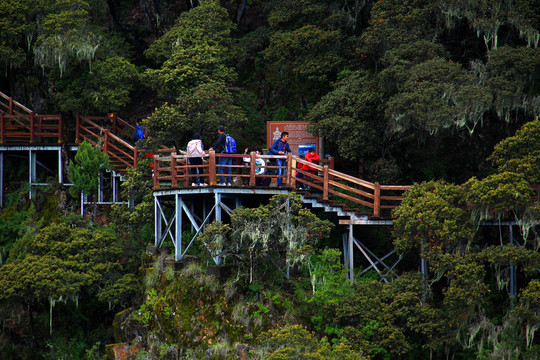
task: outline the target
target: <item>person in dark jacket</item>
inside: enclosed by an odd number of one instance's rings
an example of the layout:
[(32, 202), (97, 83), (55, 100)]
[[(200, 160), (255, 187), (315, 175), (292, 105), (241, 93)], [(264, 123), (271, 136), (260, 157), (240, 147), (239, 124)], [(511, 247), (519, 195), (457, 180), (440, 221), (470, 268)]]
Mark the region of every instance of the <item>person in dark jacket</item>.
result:
[[(227, 153), (226, 148), (226, 135), (224, 131), (225, 130), (223, 124), (218, 127), (218, 132), (219, 136), (216, 142), (211, 149), (215, 150), (216, 153), (224, 154)], [(218, 157), (218, 165), (232, 165), (232, 157)], [(220, 183), (217, 185), (226, 186), (231, 186), (231, 177), (222, 175), (220, 179)], [(228, 167), (220, 166), (218, 169), (219, 173), (224, 174), (232, 174), (232, 168)]]
[[(287, 153), (291, 153), (292, 152), (287, 141), (289, 137), (289, 132), (282, 132), (280, 139), (277, 139), (269, 149), (269, 153), (272, 155), (283, 155)], [(283, 177), (285, 174), (285, 168), (278, 168), (277, 171), (278, 178), (277, 179), (277, 186), (282, 187)], [(276, 166), (282, 167), (287, 165), (286, 159), (276, 159)]]

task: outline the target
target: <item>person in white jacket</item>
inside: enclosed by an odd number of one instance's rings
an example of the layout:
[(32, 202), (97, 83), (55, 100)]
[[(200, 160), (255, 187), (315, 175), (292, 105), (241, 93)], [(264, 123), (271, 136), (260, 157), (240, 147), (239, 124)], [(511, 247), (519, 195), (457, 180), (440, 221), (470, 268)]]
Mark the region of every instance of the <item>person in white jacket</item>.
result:
[[(256, 156), (255, 163), (256, 186), (269, 186), (271, 179), (264, 176), (266, 169), (266, 163), (263, 159), (258, 157), (260, 154), (260, 149), (250, 149), (246, 148), (244, 152), (245, 156), (246, 155), (251, 152), (255, 152)], [(251, 157), (243, 157), (243, 161), (247, 164), (251, 161)]]
[[(198, 175), (202, 174), (202, 169), (200, 166), (203, 164), (204, 148), (200, 135), (197, 131), (193, 136), (192, 140), (188, 142), (187, 147), (187, 154), (189, 157), (189, 165), (198, 167), (191, 168), (191, 175)], [(196, 176), (193, 180), (195, 181), (190, 185), (195, 186), (207, 186), (207, 184), (201, 181), (201, 176)]]

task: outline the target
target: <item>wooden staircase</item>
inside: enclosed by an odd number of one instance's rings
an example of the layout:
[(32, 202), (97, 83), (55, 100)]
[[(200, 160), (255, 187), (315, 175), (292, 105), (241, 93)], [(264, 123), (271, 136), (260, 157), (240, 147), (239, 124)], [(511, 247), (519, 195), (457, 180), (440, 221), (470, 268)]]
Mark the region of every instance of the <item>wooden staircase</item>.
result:
[[(64, 143), (63, 123), (61, 115), (38, 115), (12, 98), (0, 92), (0, 144), (13, 145), (44, 145), (52, 143)], [(113, 169), (121, 173), (125, 172), (127, 168), (134, 168), (138, 160), (139, 150), (130, 142), (134, 127), (114, 114), (102, 117), (87, 117), (77, 114), (76, 135), (75, 143), (79, 144), (84, 139), (95, 145), (101, 146), (108, 155)]]
[(127, 168), (134, 168), (137, 164), (140, 151), (137, 147), (128, 142), (133, 132), (134, 127), (114, 114), (110, 114), (106, 117), (87, 117), (77, 114), (76, 143), (86, 140), (94, 145), (100, 145), (109, 157), (110, 163), (114, 170), (124, 174)]

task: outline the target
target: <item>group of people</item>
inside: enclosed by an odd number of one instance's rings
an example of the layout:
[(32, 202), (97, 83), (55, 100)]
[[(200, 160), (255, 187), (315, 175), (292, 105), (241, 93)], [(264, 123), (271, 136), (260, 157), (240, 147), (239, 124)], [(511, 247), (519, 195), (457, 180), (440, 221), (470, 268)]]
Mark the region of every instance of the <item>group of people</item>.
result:
[[(200, 134), (197, 131), (187, 145), (187, 154), (189, 157), (189, 165), (194, 166), (191, 170), (192, 175), (196, 175), (191, 185), (194, 186), (207, 186), (207, 184), (201, 181), (202, 168), (200, 167), (203, 162), (203, 156), (205, 155), (204, 148)], [(231, 180), (232, 168), (229, 166), (232, 165), (232, 157), (218, 157), (219, 172), (222, 174), (227, 174), (230, 176), (222, 175), (218, 185), (223, 186), (232, 186)], [(214, 150), (218, 153), (227, 153), (227, 142), (226, 142), (228, 134), (225, 133), (224, 126), (220, 125), (218, 128), (218, 138), (215, 144), (209, 150)]]
[[(203, 144), (199, 133), (194, 133), (192, 140), (187, 143), (187, 154), (189, 158), (189, 165), (192, 166), (191, 171), (192, 175), (195, 175), (191, 186), (208, 186), (201, 180), (203, 157), (205, 153)], [(218, 157), (218, 170), (221, 175), (218, 185), (223, 186), (232, 186), (232, 157)], [(220, 125), (218, 128), (218, 139), (210, 149), (222, 154), (227, 153), (231, 153), (230, 137), (225, 131), (224, 126)], [(288, 142), (289, 136), (289, 132), (282, 132), (280, 138), (274, 141), (269, 150), (269, 155), (284, 155), (288, 153), (292, 153)], [(256, 186), (270, 186), (271, 178), (266, 175), (266, 162), (261, 158), (256, 155), (255, 164), (255, 172)], [(276, 159), (277, 173), (277, 186), (282, 187), (286, 164), (287, 159)], [(305, 160), (312, 163), (319, 161), (320, 159), (313, 146), (305, 155)], [(315, 174), (316, 170), (308, 165), (303, 164), (298, 168), (305, 172)], [(245, 155), (252, 151), (257, 155), (261, 154), (260, 149), (245, 149), (244, 154)], [(297, 179), (304, 179), (304, 174), (298, 170), (297, 175)], [(251, 157), (244, 157), (243, 161), (248, 164), (251, 160)], [(311, 189), (307, 185), (306, 190)], [(234, 142), (234, 152), (236, 151)], [(301, 184), (299, 189), (303, 189)], [(303, 184), (302, 180), (298, 181)]]

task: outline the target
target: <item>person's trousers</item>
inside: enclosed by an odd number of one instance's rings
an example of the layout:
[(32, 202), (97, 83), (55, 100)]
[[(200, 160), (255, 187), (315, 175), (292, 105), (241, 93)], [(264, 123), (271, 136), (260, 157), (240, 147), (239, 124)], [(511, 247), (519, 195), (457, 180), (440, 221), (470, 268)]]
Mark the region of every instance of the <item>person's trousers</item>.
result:
[[(202, 158), (198, 157), (193, 157), (195, 158), (189, 158), (189, 164), (193, 166), (198, 166), (202, 165)], [(191, 168), (191, 174), (193, 175), (197, 175), (202, 174), (202, 168)], [(199, 186), (201, 182), (201, 178), (198, 176), (194, 178), (192, 182), (195, 182)]]
[[(230, 157), (219, 157), (218, 160), (218, 164), (221, 165), (232, 165), (232, 160), (234, 160)], [(230, 167), (224, 167), (220, 166), (218, 170), (220, 174), (227, 174), (231, 175), (232, 173), (232, 168)], [(229, 176), (227, 177), (222, 175), (220, 179), (221, 179), (220, 182), (223, 183), (227, 183), (231, 182), (231, 177)]]
[[(277, 171), (278, 178), (277, 179), (277, 187), (282, 186), (283, 180), (283, 176), (284, 176), (286, 172), (286, 168), (278, 168)], [(285, 166), (288, 164), (287, 163), (286, 159), (276, 159), (276, 166)]]

